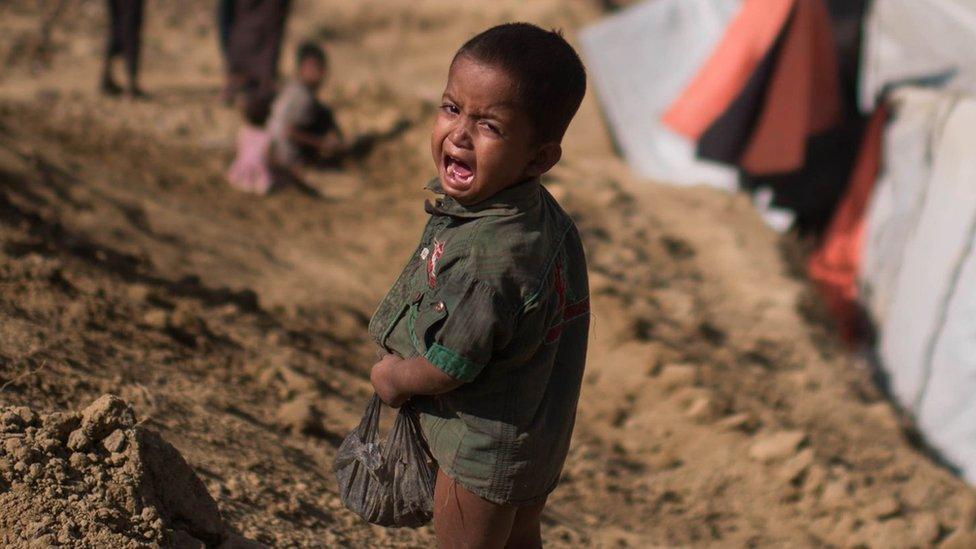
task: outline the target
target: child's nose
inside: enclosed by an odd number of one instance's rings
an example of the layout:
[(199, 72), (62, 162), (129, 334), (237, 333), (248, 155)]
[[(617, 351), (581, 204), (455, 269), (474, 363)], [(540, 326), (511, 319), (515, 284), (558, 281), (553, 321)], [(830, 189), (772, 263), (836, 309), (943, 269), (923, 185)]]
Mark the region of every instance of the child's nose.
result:
[(471, 148), (471, 135), (469, 129), (466, 124), (458, 122), (449, 134), (449, 138), (454, 145), (459, 148)]

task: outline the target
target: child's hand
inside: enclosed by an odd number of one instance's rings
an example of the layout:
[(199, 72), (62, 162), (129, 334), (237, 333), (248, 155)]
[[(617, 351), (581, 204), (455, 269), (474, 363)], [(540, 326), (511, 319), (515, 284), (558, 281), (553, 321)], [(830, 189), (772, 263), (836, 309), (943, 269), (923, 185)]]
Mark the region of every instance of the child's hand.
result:
[(370, 374), (370, 379), (375, 391), (382, 401), (393, 408), (398, 408), (408, 399), (410, 395), (401, 391), (397, 388), (395, 369), (396, 365), (401, 359), (394, 355), (386, 355), (372, 367)]
[(340, 137), (333, 132), (325, 136), (320, 140), (319, 147), (319, 154), (323, 157), (330, 157), (340, 152), (342, 145), (342, 141)]

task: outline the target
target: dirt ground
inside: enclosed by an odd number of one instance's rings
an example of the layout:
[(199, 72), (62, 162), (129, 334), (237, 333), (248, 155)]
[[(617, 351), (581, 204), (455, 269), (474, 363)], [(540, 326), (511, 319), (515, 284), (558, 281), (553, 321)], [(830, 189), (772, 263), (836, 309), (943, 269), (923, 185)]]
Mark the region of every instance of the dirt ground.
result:
[[(350, 135), (390, 135), (341, 169), (311, 174), (312, 193), (290, 188), (263, 198), (235, 193), (222, 182), (239, 117), (216, 101), (221, 75), (211, 3), (152, 0), (147, 6), (143, 85), (151, 95), (148, 101), (109, 100), (95, 93), (102, 48), (103, 2), (67, 0), (59, 13), (54, 2), (0, 4), (0, 400), (0, 406), (16, 406), (7, 439), (29, 428), (16, 415), (80, 411), (107, 392), (131, 404), (142, 428), (158, 432), (182, 454), (217, 504), (229, 534), (277, 547), (424, 547), (432, 545), (432, 531), (371, 528), (341, 506), (330, 469), (336, 446), (357, 421), (370, 393), (367, 374), (374, 352), (366, 336), (367, 318), (408, 255), (424, 221), (422, 186), (432, 173), (427, 142), (429, 125), (453, 50), (467, 37), (490, 24), (517, 19), (573, 30), (600, 17), (608, 2), (593, 0), (480, 1), (417, 0), (295, 1), (286, 52), (303, 37), (321, 39), (332, 56), (332, 77), (323, 93)], [(976, 493), (922, 451), (866, 371), (837, 345), (796, 265), (796, 244), (767, 230), (744, 198), (704, 188), (674, 188), (635, 179), (614, 153), (591, 90), (567, 138), (564, 158), (546, 184), (578, 221), (589, 257), (593, 298), (592, 337), (575, 438), (563, 479), (544, 515), (544, 536), (552, 547), (753, 546), (976, 547)], [(0, 516), (21, 512), (48, 526), (59, 506), (26, 498), (6, 476), (0, 458)], [(176, 543), (153, 513), (131, 523), (147, 545)], [(0, 520), (0, 539), (24, 539), (23, 523)], [(44, 542), (84, 545), (60, 524)]]

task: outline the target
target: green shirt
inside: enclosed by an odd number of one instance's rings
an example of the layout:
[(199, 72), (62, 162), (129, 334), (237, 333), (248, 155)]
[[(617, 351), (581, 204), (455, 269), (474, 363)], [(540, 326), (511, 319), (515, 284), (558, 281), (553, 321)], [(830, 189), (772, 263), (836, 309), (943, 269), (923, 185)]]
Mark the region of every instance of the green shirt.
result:
[[(585, 257), (575, 224), (536, 179), (509, 188), (474, 206), (465, 206), (446, 196), (426, 205), (430, 217), (418, 247), (370, 321), (370, 335), (384, 349), (407, 359), (419, 355), (465, 385), (437, 397), (414, 397), (432, 451), (444, 473), (474, 493), (499, 504), (527, 505), (539, 501), (555, 487), (569, 447), (585, 361), (589, 320), (589, 298)], [(441, 193), (436, 178), (427, 188)]]

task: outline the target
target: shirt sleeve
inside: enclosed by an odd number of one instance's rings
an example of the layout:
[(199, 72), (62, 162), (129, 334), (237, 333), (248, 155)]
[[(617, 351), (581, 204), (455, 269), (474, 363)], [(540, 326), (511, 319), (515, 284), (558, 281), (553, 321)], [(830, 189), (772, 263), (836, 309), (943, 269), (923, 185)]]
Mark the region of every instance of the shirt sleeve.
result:
[(465, 382), (473, 381), (489, 362), (496, 350), (505, 346), (511, 340), (514, 330), (515, 314), (492, 287), (477, 280), (467, 280), (455, 283), (438, 281), (439, 287), (432, 291), (422, 313), (418, 316), (420, 336), (424, 338), (427, 347), (424, 356), (431, 363), (455, 379)]
[(289, 128), (300, 124), (308, 118), (308, 114), (310, 101), (306, 98), (301, 90), (297, 88), (295, 84), (288, 84), (280, 93), (273, 103), (271, 118), (268, 126), (277, 139), (284, 139)]

